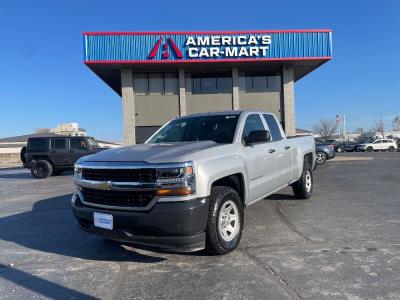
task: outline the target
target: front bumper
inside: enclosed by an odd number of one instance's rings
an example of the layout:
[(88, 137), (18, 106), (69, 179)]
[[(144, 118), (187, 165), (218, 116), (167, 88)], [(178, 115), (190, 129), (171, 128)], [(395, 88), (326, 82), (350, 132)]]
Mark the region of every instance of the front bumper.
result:
[[(82, 230), (114, 240), (146, 246), (161, 248), (168, 250), (177, 251), (188, 252), (200, 250), (205, 248), (205, 233), (207, 222), (209, 206), (209, 198), (198, 198), (188, 201), (157, 203), (148, 211), (128, 211), (103, 209), (86, 206), (80, 201), (80, 194), (74, 194), (71, 203), (73, 212), (79, 226)], [(94, 212), (109, 214), (113, 215), (113, 230), (102, 229), (94, 226), (93, 217)]]
[(335, 156), (336, 155), (335, 150), (330, 150), (332, 151), (328, 151), (327, 154), (328, 160), (333, 159)]

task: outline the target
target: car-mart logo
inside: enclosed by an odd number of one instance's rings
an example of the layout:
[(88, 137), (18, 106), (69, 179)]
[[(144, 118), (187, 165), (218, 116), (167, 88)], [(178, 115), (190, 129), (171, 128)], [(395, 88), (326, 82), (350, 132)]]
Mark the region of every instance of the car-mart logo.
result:
[[(208, 35), (188, 36), (183, 44), (185, 51), (186, 57), (191, 59), (202, 58), (213, 58), (217, 59), (230, 58), (240, 58), (244, 57), (261, 58), (266, 57), (272, 41), (271, 35), (267, 34), (260, 35)], [(151, 51), (149, 55), (149, 59), (154, 59), (162, 43), (162, 58), (166, 60), (169, 56), (169, 52), (168, 50), (170, 47), (176, 58), (180, 59), (184, 58), (182, 52), (171, 37), (167, 38), (167, 42), (163, 43), (163, 38), (160, 37)]]

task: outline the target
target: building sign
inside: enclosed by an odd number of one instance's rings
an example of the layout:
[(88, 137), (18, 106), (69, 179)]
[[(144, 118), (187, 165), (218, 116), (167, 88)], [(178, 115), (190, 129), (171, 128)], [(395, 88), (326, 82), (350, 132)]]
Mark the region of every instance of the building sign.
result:
[(249, 61), (308, 59), (329, 59), (331, 55), (331, 30), (310, 30), (308, 31), (272, 31), (238, 32), (186, 33), (182, 32), (144, 33), (84, 33), (84, 59), (86, 63), (135, 63), (196, 62)]
[(244, 57), (266, 57), (272, 39), (270, 35), (252, 35), (248, 36), (244, 35), (234, 36), (224, 35), (222, 36), (214, 35), (212, 36), (198, 36), (196, 37), (190, 36), (186, 39), (185, 46), (187, 47), (188, 57), (193, 58), (212, 57), (221, 58)]

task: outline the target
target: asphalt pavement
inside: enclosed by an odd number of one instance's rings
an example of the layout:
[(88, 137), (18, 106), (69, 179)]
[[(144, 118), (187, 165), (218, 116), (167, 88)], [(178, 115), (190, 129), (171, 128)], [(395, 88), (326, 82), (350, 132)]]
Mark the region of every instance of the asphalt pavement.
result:
[[(0, 170), (0, 299), (34, 298), (81, 299), (87, 298), (120, 299), (135, 298), (228, 299), (400, 299), (400, 152), (390, 153), (355, 153), (338, 155), (347, 159), (328, 162), (314, 173), (314, 194), (310, 200), (295, 200), (289, 187), (249, 207), (245, 213), (245, 229), (239, 249), (225, 256), (209, 256), (204, 252), (188, 254), (164, 253), (156, 250), (140, 249), (106, 240), (80, 231), (75, 224), (69, 204), (73, 188), (71, 173), (42, 180), (33, 179), (28, 171), (20, 168)], [(351, 157), (372, 159), (352, 160)]]

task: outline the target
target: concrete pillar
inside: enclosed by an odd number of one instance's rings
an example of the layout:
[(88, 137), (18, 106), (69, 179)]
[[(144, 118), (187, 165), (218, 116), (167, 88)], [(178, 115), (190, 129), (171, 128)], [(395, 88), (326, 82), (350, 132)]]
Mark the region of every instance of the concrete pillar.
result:
[(187, 113), (186, 94), (185, 81), (185, 73), (183, 68), (180, 68), (179, 71), (179, 112), (180, 116), (185, 116)]
[(133, 74), (131, 69), (121, 69), (121, 81), (122, 103), (123, 112), (124, 132), (124, 140), (125, 144), (136, 144), (135, 131), (135, 110), (134, 93), (133, 78)]
[(238, 68), (232, 68), (232, 109), (236, 110), (240, 109), (239, 89), (239, 81)]
[(295, 108), (294, 85), (294, 70), (292, 66), (284, 66), (282, 69), (282, 83), (283, 105), (283, 113), (284, 119), (283, 119), (285, 127), (285, 132), (287, 136), (292, 136), (296, 135)]

